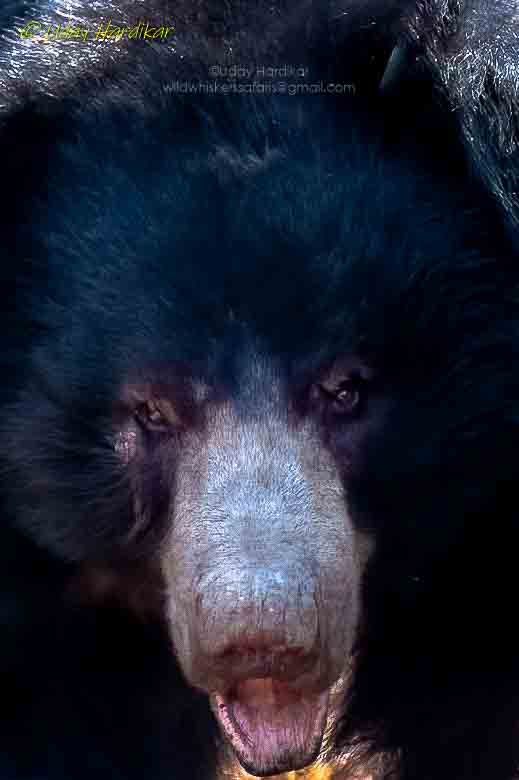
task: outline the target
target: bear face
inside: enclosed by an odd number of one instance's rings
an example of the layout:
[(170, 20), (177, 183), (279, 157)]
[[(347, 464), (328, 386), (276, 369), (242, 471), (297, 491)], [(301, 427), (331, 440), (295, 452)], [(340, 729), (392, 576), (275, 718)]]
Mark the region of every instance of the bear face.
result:
[[(28, 241), (48, 274), (45, 283), (27, 290), (25, 305), (39, 333), (28, 356), (25, 379), (3, 423), (10, 474), (9, 494), (20, 527), (64, 560), (115, 569), (145, 556), (158, 594), (153, 612), (167, 626), (172, 649), (189, 684), (209, 694), (214, 713), (244, 766), (261, 776), (309, 764), (321, 747), (332, 687), (349, 674), (366, 623), (372, 631), (375, 622), (365, 608), (381, 575), (412, 616), (421, 591), (470, 523), (477, 538), (483, 513), (492, 508), (495, 494), (481, 483), (488, 457), (470, 443), (482, 414), (501, 416), (508, 375), (485, 369), (494, 392), (479, 378), (485, 364), (477, 339), (500, 339), (507, 278), (483, 250), (494, 237), (492, 218), (459, 187), (455, 190), (390, 155), (382, 134), (357, 117), (347, 129), (325, 102), (293, 105), (303, 129), (294, 131), (293, 116), (271, 98), (256, 107), (263, 127), (271, 127), (267, 154), (240, 153), (257, 140), (245, 117), (235, 133), (200, 134), (166, 148), (170, 127), (149, 122), (110, 137), (109, 128), (120, 123), (119, 109), (97, 118), (95, 128), (79, 117), (80, 142), (64, 138), (50, 147), (48, 192), (34, 195)], [(480, 431), (489, 447), (511, 445), (510, 431), (495, 424)], [(471, 402), (465, 394), (478, 375)], [(445, 484), (449, 501), (435, 487)]]

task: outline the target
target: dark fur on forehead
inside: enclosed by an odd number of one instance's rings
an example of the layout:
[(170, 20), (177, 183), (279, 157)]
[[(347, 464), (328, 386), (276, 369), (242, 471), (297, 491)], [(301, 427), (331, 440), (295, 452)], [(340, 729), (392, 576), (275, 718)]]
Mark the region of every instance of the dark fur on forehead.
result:
[[(364, 118), (353, 100), (339, 104), (350, 108), (351, 118), (347, 128), (326, 100), (309, 103), (292, 98), (290, 108), (281, 100), (235, 100), (220, 105), (220, 118), (209, 113), (210, 102), (199, 100), (197, 121), (170, 97), (162, 114), (136, 122), (120, 104), (89, 115), (80, 111), (69, 137), (52, 141), (44, 148), (50, 174), (45, 190), (25, 199), (23, 208), (32, 212), (32, 226), (21, 226), (12, 243), (15, 258), (30, 244), (34, 258), (50, 256), (52, 296), (63, 308), (27, 307), (42, 314), (44, 326), (77, 317), (69, 304), (71, 289), (78, 292), (78, 307), (95, 307), (100, 331), (103, 316), (115, 324), (119, 315), (128, 319), (124, 332), (141, 343), (144, 354), (167, 343), (189, 345), (217, 336), (229, 310), (250, 321), (286, 350), (302, 350), (305, 339), (339, 345), (339, 334), (352, 349), (358, 338), (380, 349), (383, 329), (389, 342), (391, 317), (382, 328), (378, 323), (390, 305), (396, 307), (409, 295), (407, 287), (439, 269), (449, 270), (443, 258), (457, 256), (455, 274), (468, 257), (472, 266), (491, 253), (506, 258), (507, 248), (496, 243), (492, 214), (482, 209), (480, 191), (469, 197), (461, 179), (447, 173), (435, 158), (431, 166), (418, 157), (409, 162), (410, 144), (400, 149), (387, 143), (383, 128), (370, 116)], [(374, 199), (379, 206), (376, 223), (365, 205)], [(190, 226), (203, 219), (206, 230), (194, 233)], [(152, 337), (157, 328), (164, 331), (164, 340)], [(166, 336), (181, 328), (183, 337)], [(401, 159), (390, 161), (390, 149)], [(383, 262), (389, 250), (392, 263)]]

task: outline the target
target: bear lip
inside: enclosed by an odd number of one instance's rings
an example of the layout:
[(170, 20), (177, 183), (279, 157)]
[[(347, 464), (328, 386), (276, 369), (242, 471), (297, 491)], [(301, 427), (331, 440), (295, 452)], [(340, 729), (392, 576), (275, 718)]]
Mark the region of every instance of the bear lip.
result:
[(266, 776), (303, 768), (315, 760), (320, 751), (328, 714), (329, 690), (319, 693), (299, 691), (289, 684), (273, 678), (253, 678), (242, 681), (226, 693), (212, 693), (211, 698), (212, 709), (225, 736), (231, 745), (240, 763), (246, 771), (257, 776)]

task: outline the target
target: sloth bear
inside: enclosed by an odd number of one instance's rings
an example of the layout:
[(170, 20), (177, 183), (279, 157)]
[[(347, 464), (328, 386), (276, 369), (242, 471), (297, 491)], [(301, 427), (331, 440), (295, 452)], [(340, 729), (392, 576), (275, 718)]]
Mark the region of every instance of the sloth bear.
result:
[(336, 758), (339, 775), (408, 780), (512, 780), (519, 771), (519, 643), (513, 632), (519, 529), (515, 500), (519, 473), (519, 287), (517, 208), (516, 8), (505, 2), (284, 3), (233, 2), (25, 2), (17, 0), (0, 13), (1, 278), (3, 286), (0, 412), (2, 678), (0, 776), (4, 780), (160, 780), (213, 778), (231, 754), (252, 774), (264, 776), (307, 766), (321, 753)]

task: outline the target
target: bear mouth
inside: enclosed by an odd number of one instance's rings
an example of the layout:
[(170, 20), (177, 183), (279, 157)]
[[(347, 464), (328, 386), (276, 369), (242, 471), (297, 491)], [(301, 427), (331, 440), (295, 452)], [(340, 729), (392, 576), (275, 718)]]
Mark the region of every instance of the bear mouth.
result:
[(266, 776), (304, 768), (316, 759), (321, 747), (327, 719), (329, 696), (329, 690), (319, 693), (307, 693), (296, 690), (287, 683), (271, 678), (246, 679), (224, 694), (214, 692), (211, 696), (211, 706), (222, 731), (232, 747), (242, 767), (251, 774), (258, 776)]

